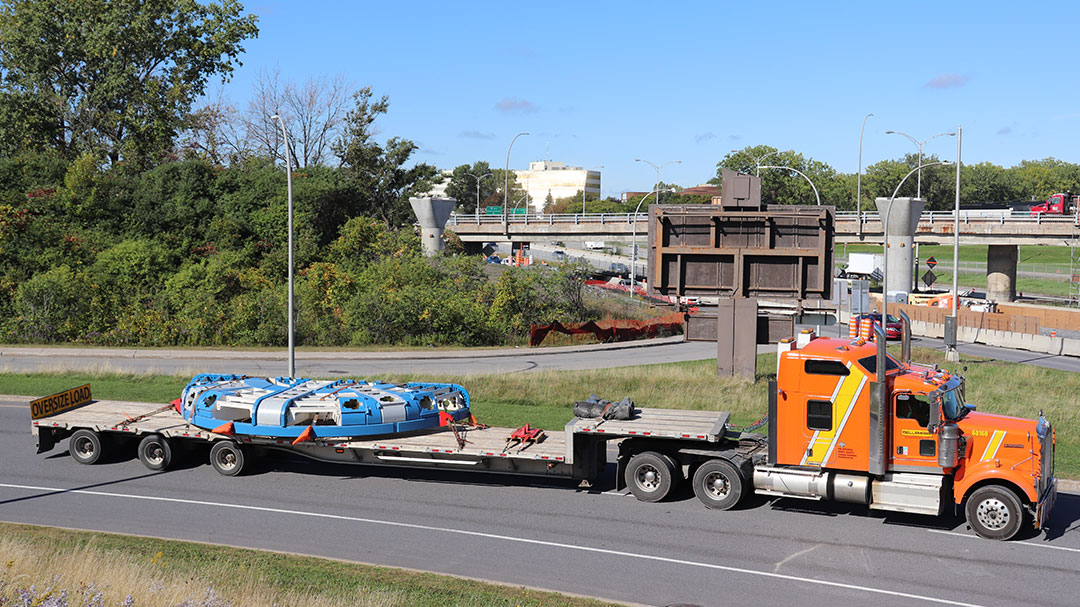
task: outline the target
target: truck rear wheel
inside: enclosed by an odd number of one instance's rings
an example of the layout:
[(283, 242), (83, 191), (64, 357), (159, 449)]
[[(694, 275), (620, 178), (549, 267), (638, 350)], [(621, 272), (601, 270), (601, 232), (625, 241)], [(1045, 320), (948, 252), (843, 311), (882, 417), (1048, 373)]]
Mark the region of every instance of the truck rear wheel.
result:
[(99, 461), (103, 453), (102, 442), (101, 436), (98, 432), (87, 429), (79, 429), (72, 434), (69, 443), (69, 451), (74, 460), (82, 464), (93, 464)]
[(976, 534), (986, 539), (1008, 540), (1015, 536), (1022, 524), (1023, 512), (1020, 501), (1012, 491), (1000, 486), (988, 485), (978, 489), (969, 497), (965, 508), (966, 520)]
[(165, 470), (171, 465), (173, 455), (171, 441), (159, 434), (149, 434), (140, 441), (138, 448), (138, 456), (140, 461), (148, 468), (152, 470)]
[(226, 440), (222, 440), (215, 443), (211, 449), (210, 454), (210, 462), (217, 472), (223, 475), (230, 476), (235, 476), (240, 474), (243, 470), (245, 458), (243, 448), (238, 444), (232, 441)]
[(624, 473), (624, 479), (632, 494), (641, 501), (650, 502), (656, 502), (664, 499), (671, 491), (676, 484), (676, 472), (673, 460), (659, 453), (650, 451), (640, 453), (632, 457)]
[(743, 478), (735, 467), (727, 461), (719, 459), (714, 459), (706, 462), (697, 468), (693, 478), (693, 490), (698, 499), (711, 509), (727, 510), (738, 504), (742, 497), (744, 482)]

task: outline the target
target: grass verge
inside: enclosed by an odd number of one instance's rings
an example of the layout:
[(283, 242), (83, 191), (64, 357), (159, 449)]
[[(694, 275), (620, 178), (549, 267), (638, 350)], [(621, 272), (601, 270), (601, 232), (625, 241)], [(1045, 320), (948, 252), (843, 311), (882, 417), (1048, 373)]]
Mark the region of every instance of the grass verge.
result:
[(302, 556), (179, 541), (21, 525), (0, 522), (0, 605), (110, 606), (259, 607), (274, 605), (280, 607), (384, 607), (593, 606), (612, 604), (586, 598), (480, 582), (453, 577)]
[[(494, 375), (387, 375), (380, 378), (392, 381), (442, 381), (463, 384), (472, 397), (472, 409), (480, 420), (491, 425), (517, 427), (527, 423), (548, 430), (561, 430), (572, 415), (572, 403), (594, 394), (614, 401), (628, 396), (639, 406), (724, 411), (732, 413), (732, 424), (745, 425), (765, 415), (767, 404), (767, 381), (775, 375), (776, 355), (759, 355), (757, 381), (716, 377), (716, 360), (711, 360), (593, 370), (551, 371)], [(968, 379), (967, 398), (983, 411), (1034, 419), (1042, 410), (1053, 423), (1057, 434), (1056, 471), (1063, 478), (1080, 478), (1080, 373), (965, 356), (959, 364), (948, 363), (937, 350), (914, 348), (913, 360), (963, 372)], [(167, 402), (177, 397), (189, 378), (184, 376), (66, 373), (0, 374), (0, 394), (45, 395), (76, 385), (92, 383), (94, 398)]]

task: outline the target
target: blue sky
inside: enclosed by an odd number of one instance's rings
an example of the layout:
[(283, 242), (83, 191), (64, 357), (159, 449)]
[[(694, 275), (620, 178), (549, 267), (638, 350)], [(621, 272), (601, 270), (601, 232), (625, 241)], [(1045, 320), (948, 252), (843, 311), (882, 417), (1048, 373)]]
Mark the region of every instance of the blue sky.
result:
[[(1080, 162), (1080, 114), (1074, 28), (1080, 14), (1080, 3), (934, 2), (417, 2), (279, 1), (246, 3), (245, 9), (259, 16), (260, 38), (247, 42), (243, 62), (223, 91), (235, 104), (243, 106), (260, 71), (280, 70), (282, 80), (301, 82), (312, 76), (342, 76), (390, 98), (390, 112), (379, 121), (380, 137), (409, 137), (422, 148), (416, 158), (445, 169), (482, 159), (502, 168), (510, 140), (521, 130), (532, 133), (514, 143), (510, 168), (527, 168), (527, 162), (546, 158), (588, 168), (603, 164), (603, 195), (650, 188), (656, 171), (634, 159), (683, 162), (663, 168), (662, 180), (692, 187), (715, 176), (716, 164), (728, 151), (756, 144), (792, 149), (848, 173), (857, 171), (860, 124), (869, 112), (863, 144), (863, 166), (916, 151), (912, 142), (884, 130), (904, 131), (921, 140), (963, 125), (963, 160), (967, 164), (987, 161), (1004, 166), (1047, 157)], [(938, 137), (924, 147), (925, 153), (955, 160), (956, 138)]]

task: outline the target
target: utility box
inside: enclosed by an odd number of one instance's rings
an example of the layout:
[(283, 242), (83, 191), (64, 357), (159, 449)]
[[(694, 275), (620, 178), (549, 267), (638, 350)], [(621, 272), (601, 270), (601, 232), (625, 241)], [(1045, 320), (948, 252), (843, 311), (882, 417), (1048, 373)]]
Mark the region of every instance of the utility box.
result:
[(955, 348), (957, 341), (957, 316), (946, 316), (944, 319), (944, 344), (950, 348)]

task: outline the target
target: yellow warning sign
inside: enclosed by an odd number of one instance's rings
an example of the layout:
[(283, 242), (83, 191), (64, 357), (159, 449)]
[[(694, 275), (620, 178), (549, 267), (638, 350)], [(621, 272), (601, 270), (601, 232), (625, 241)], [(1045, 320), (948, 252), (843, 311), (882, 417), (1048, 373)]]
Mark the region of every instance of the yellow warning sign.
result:
[(903, 437), (904, 436), (927, 437), (933, 436), (929, 431), (924, 430), (906, 429), (902, 429), (901, 433)]
[(30, 401), (32, 420), (50, 416), (88, 404), (91, 400), (91, 392), (90, 383), (58, 393)]

